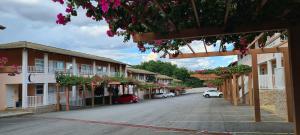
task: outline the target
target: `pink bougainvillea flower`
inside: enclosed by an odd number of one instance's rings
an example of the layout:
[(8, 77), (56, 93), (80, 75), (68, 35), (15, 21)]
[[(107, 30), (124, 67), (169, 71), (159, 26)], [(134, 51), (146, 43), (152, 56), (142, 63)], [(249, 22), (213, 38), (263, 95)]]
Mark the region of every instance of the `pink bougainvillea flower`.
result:
[(73, 8), (71, 4), (69, 4), (66, 9), (66, 12), (69, 13), (73, 12)]
[(68, 21), (64, 15), (61, 14), (63, 13), (59, 13), (57, 16), (57, 18), (56, 23), (59, 24), (65, 25)]
[(113, 9), (114, 9), (118, 8), (121, 4), (121, 0), (113, 0), (114, 4), (113, 2)]
[(51, 0), (54, 2), (59, 2), (60, 4), (64, 4), (64, 0)]
[(102, 8), (103, 13), (107, 13), (109, 9), (109, 2), (106, 0), (99, 0), (99, 4), (101, 5), (101, 10)]
[(110, 37), (112, 37), (116, 34), (111, 30), (107, 30), (107, 35)]

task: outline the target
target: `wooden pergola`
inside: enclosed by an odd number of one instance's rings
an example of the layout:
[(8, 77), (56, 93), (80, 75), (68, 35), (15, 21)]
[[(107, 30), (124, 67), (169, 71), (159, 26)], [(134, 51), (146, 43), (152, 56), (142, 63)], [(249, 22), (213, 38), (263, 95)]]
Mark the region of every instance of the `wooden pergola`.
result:
[[(299, 7), (299, 1), (293, 0), (289, 1), (294, 4), (281, 8), (279, 15), (274, 17), (269, 13), (265, 16), (272, 16), (271, 19), (261, 18), (254, 21), (258, 22), (245, 21), (240, 24), (236, 24), (229, 20), (233, 18), (243, 19), (242, 16), (235, 16), (229, 13), (232, 6), (231, 4), (231, 0), (226, 0), (224, 15), (224, 22), (223, 26), (217, 25), (203, 25), (200, 23), (207, 20), (201, 20), (201, 15), (198, 11), (194, 0), (191, 0), (192, 9), (194, 10), (194, 15), (197, 25), (193, 28), (182, 29), (170, 32), (168, 34), (164, 34), (156, 32), (136, 33), (133, 36), (134, 42), (149, 42), (157, 40), (170, 40), (174, 39), (193, 40), (198, 40), (207, 37), (217, 36), (220, 37), (227, 35), (238, 34), (245, 34), (261, 32), (271, 32), (269, 31), (287, 30), (289, 47), (287, 48), (280, 47), (272, 48), (251, 49), (247, 52), (252, 56), (252, 68), (253, 90), (255, 117), (255, 122), (260, 122), (261, 118), (259, 100), (259, 92), (257, 68), (257, 55), (265, 53), (283, 53), (284, 57), (286, 91), (288, 99), (287, 101), (288, 105), (288, 120), (294, 122), (295, 126), (295, 134), (300, 134), (300, 84), (296, 82), (300, 82), (300, 62), (296, 59), (300, 57), (300, 53), (296, 51), (300, 51), (299, 41), (300, 37), (300, 23), (299, 10), (295, 10), (295, 7)], [(214, 52), (196, 52), (187, 44), (191, 51), (191, 53), (187, 53), (185, 54), (181, 53), (176, 57), (170, 56), (170, 58), (178, 59), (181, 58), (190, 58), (203, 57), (218, 56), (237, 55), (241, 53), (238, 51), (230, 51), (224, 52), (220, 51)], [(264, 10), (264, 8), (270, 6), (273, 2), (266, 0), (261, 0), (256, 9), (250, 17), (254, 18)], [(171, 18), (166, 22), (173, 24)], [(168, 14), (162, 8), (162, 14)], [(255, 40), (259, 38), (258, 36)], [(291, 8), (294, 7), (294, 10)]]

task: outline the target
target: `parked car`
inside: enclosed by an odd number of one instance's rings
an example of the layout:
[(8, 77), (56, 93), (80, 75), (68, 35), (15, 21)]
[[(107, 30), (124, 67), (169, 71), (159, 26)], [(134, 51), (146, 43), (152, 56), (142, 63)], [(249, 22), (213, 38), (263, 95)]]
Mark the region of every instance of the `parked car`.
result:
[(207, 98), (212, 97), (221, 97), (219, 98), (223, 97), (223, 93), (218, 91), (219, 90), (206, 90), (203, 94), (203, 96)]
[(118, 97), (113, 100), (114, 103), (135, 103), (139, 102), (139, 98), (136, 96), (132, 94), (126, 94), (122, 95)]
[(164, 94), (168, 97), (175, 97), (175, 93), (171, 92)]
[(156, 93), (155, 95), (154, 93), (154, 98), (167, 98), (168, 96), (164, 93)]

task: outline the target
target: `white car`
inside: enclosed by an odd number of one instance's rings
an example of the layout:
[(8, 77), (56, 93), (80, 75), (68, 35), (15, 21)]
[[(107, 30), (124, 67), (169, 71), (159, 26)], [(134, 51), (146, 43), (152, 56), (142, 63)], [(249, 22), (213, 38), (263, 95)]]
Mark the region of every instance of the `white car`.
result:
[(203, 96), (207, 98), (212, 97), (221, 97), (219, 98), (223, 97), (223, 93), (218, 91), (219, 90), (206, 90), (203, 94)]
[(171, 92), (164, 94), (168, 97), (175, 97), (175, 93)]
[(155, 95), (154, 93), (154, 98), (167, 98), (168, 96), (164, 93), (156, 93)]

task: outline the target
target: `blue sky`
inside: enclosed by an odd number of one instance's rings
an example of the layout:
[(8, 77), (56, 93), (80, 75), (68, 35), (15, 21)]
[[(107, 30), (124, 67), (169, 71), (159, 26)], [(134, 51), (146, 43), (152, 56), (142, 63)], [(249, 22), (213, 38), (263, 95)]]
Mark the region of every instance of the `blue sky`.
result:
[[(60, 5), (49, 0), (1, 0), (0, 5), (6, 5), (4, 6), (0, 6), (0, 24), (8, 28), (0, 32), (0, 43), (3, 43), (19, 41), (28, 41), (71, 50), (78, 51), (111, 58), (128, 63), (128, 64), (135, 65), (145, 61), (154, 60), (168, 61), (181, 67), (185, 67), (191, 70), (210, 68), (221, 66), (226, 66), (231, 62), (236, 60), (236, 56), (201, 58), (186, 59), (172, 60), (159, 58), (160, 54), (155, 54), (148, 51), (145, 53), (141, 53), (133, 42), (123, 43), (122, 37), (115, 37), (111, 38), (106, 35), (108, 28), (104, 21), (100, 22), (96, 22), (90, 19), (85, 17), (84, 12), (79, 12), (79, 16), (71, 19), (73, 21), (65, 26), (55, 24), (56, 16), (60, 12), (64, 13), (65, 8)], [(198, 52), (204, 51), (204, 49), (201, 41), (196, 41), (190, 45)], [(187, 47), (181, 48), (182, 52), (189, 52)], [(208, 51), (214, 51), (219, 48), (209, 47)]]

